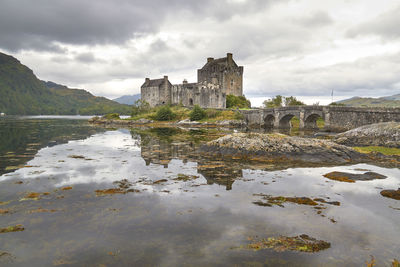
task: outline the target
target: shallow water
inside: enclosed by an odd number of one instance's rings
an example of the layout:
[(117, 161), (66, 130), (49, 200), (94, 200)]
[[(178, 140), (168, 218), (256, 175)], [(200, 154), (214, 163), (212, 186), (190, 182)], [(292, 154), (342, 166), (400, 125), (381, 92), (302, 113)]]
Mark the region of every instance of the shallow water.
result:
[[(222, 134), (216, 130), (189, 130), (169, 128), (156, 129), (106, 130), (92, 127), (82, 120), (38, 119), (0, 119), (0, 172), (0, 209), (7, 209), (10, 213), (0, 214), (0, 228), (21, 224), (26, 229), (20, 232), (0, 233), (0, 251), (10, 254), (0, 254), (0, 265), (9, 266), (264, 266), (361, 266), (373, 256), (378, 266), (389, 266), (394, 259), (400, 257), (400, 201), (382, 197), (380, 190), (400, 188), (400, 170), (364, 164), (332, 167), (275, 169), (273, 165), (255, 164), (202, 157), (196, 152), (202, 142), (216, 138)], [(292, 237), (304, 234), (331, 243), (331, 248), (313, 253), (297, 251), (277, 251), (271, 248), (255, 250), (247, 248), (253, 237), (263, 238), (285, 236)], [(321, 203), (317, 207), (286, 202), (279, 206), (260, 206), (253, 203), (264, 199), (263, 195), (273, 196), (322, 198), (326, 201), (339, 201), (341, 206)], [(333, 171), (362, 173), (368, 170), (387, 176), (386, 179), (348, 183), (326, 179), (323, 175)], [(128, 179), (131, 191), (124, 194), (104, 195), (99, 190), (120, 188), (113, 182)], [(44, 193), (35, 200), (25, 198), (29, 192)]]

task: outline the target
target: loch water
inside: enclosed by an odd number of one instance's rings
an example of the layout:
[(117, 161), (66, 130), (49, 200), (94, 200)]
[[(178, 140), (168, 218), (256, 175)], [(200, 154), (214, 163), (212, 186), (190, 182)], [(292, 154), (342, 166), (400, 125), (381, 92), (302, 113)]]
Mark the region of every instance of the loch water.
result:
[[(198, 149), (203, 143), (229, 133), (229, 130), (211, 129), (151, 128), (107, 129), (89, 125), (85, 119), (73, 117), (5, 117), (0, 119), (0, 229), (19, 225), (24, 231), (0, 232), (0, 266), (363, 266), (373, 261), (379, 266), (390, 266), (395, 259), (400, 260), (400, 201), (382, 196), (380, 192), (385, 189), (396, 189), (400, 187), (400, 169), (366, 164), (323, 167), (305, 167), (275, 166), (272, 162), (264, 163), (206, 157), (198, 153)], [(323, 175), (333, 171), (360, 173), (372, 171), (387, 177), (382, 179), (349, 183), (327, 179)], [(329, 247), (311, 252), (300, 246), (295, 249), (275, 241), (303, 235), (329, 243)], [(285, 200), (295, 198), (319, 199), (316, 206)], [(267, 198), (277, 200), (273, 204), (267, 202)]]

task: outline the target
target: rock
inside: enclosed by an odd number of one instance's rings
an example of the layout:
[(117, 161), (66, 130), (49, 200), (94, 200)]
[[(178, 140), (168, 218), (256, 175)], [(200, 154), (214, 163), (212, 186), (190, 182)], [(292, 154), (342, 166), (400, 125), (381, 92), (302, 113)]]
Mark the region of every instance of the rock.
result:
[(382, 190), (380, 193), (381, 195), (385, 197), (394, 199), (399, 200), (400, 200), (400, 188), (397, 190)]
[(190, 119), (184, 119), (186, 120), (182, 120), (177, 123), (179, 125), (200, 125), (201, 123), (197, 121), (190, 121)]
[(245, 121), (241, 120), (225, 120), (221, 121), (218, 121), (217, 124), (223, 126), (239, 127), (243, 127), (247, 125), (246, 124)]
[(359, 162), (365, 159), (364, 155), (348, 147), (326, 140), (296, 137), (292, 137), (281, 134), (242, 133), (234, 133), (212, 141), (200, 147), (200, 151), (207, 154), (212, 154), (224, 156), (228, 155), (241, 158), (257, 159), (262, 161), (285, 162), (291, 161), (296, 162), (318, 163), (335, 164), (341, 164)]
[(366, 172), (362, 174), (358, 174), (343, 172), (333, 171), (335, 172), (331, 172), (324, 175), (323, 176), (329, 179), (344, 182), (354, 183), (356, 181), (366, 181), (378, 179), (383, 179), (387, 178), (386, 176), (373, 172)]
[(102, 119), (98, 116), (94, 116), (96, 117), (93, 117), (88, 120), (90, 123), (94, 123)]
[(367, 125), (356, 128), (343, 133), (337, 134), (333, 139), (336, 143), (352, 146), (378, 146), (393, 147), (400, 148), (400, 122), (386, 122), (380, 123)]
[(148, 119), (142, 118), (140, 119), (132, 122), (134, 123), (141, 124), (145, 124), (152, 123), (153, 121)]

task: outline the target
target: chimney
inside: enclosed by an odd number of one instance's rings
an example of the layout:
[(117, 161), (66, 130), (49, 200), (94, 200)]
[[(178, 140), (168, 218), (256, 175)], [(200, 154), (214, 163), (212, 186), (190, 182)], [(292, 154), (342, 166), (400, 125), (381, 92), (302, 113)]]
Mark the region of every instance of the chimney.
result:
[(188, 82), (185, 78), (183, 81), (183, 84), (187, 84)]
[(145, 78), (145, 82), (149, 82), (150, 80), (150, 78)]
[(164, 76), (164, 80), (167, 81), (168, 81), (168, 76)]
[(233, 57), (232, 53), (227, 53), (227, 59), (228, 63), (231, 63), (233, 61)]
[(207, 63), (211, 62), (215, 59), (211, 57), (210, 57), (208, 58), (207, 59)]

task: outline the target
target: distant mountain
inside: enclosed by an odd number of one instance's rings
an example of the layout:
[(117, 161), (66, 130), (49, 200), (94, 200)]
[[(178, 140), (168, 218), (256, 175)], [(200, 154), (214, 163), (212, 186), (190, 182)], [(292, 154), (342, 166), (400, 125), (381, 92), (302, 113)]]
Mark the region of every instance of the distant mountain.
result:
[(380, 99), (391, 100), (400, 100), (400, 94), (398, 94), (391, 96), (383, 97)]
[(135, 101), (136, 101), (141, 98), (141, 94), (137, 94), (133, 95), (125, 95), (115, 99), (112, 100), (115, 101), (121, 104), (133, 105)]
[(384, 97), (376, 98), (370, 98), (354, 97), (336, 102), (336, 103), (346, 105), (344, 106), (361, 107), (385, 107), (396, 108), (400, 108), (400, 94), (396, 94), (396, 95)]
[(51, 82), (43, 82), (36, 77), (31, 69), (22, 64), (15, 58), (6, 54), (0, 53), (0, 111), (10, 115), (38, 115), (42, 114), (51, 115), (76, 115), (74, 114), (88, 115), (112, 113), (129, 114), (131, 110), (131, 106), (123, 105), (103, 97), (97, 97), (82, 89), (69, 89), (68, 87)]

